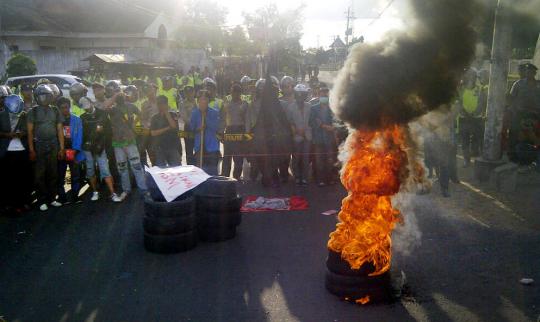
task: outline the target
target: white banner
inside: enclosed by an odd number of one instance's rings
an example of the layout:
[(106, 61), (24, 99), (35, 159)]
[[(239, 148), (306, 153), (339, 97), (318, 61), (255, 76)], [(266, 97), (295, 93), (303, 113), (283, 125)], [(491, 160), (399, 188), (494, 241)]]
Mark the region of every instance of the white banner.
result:
[(210, 176), (201, 169), (190, 164), (189, 166), (182, 166), (167, 168), (151, 167), (153, 168), (146, 168), (146, 170), (153, 178), (167, 202), (169, 202), (173, 200), (207, 180)]

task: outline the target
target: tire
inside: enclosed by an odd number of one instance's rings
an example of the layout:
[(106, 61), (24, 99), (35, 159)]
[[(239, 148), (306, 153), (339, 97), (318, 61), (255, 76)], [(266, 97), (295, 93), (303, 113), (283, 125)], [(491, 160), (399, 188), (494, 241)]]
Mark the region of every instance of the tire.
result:
[(348, 276), (346, 280), (342, 280), (342, 277), (331, 272), (327, 271), (325, 278), (325, 287), (330, 293), (343, 298), (347, 298), (352, 301), (368, 296), (370, 300), (370, 304), (383, 302), (390, 303), (396, 300), (395, 299), (390, 283), (386, 281), (380, 281), (376, 278), (368, 283), (358, 283), (359, 278)]
[(328, 256), (327, 258), (326, 265), (329, 271), (338, 275), (347, 276), (359, 276), (363, 277), (368, 275), (375, 270), (371, 263), (367, 263), (363, 265), (360, 269), (356, 270), (351, 269), (348, 262), (341, 258), (341, 254), (333, 251), (329, 250)]
[(154, 217), (144, 216), (143, 221), (143, 227), (145, 232), (149, 234), (156, 235), (173, 235), (188, 232), (195, 229), (197, 221), (195, 215), (179, 217)]
[(233, 198), (237, 196), (237, 180), (231, 178), (220, 176), (213, 176), (208, 179), (193, 189), (196, 196), (205, 196), (224, 197), (228, 197)]
[(182, 217), (191, 215), (195, 213), (196, 208), (195, 199), (192, 195), (189, 195), (178, 201), (164, 202), (154, 201), (149, 198), (145, 198), (144, 203), (144, 208), (145, 214), (149, 217)]
[(199, 230), (199, 236), (202, 241), (211, 242), (219, 242), (231, 239), (236, 236), (236, 226), (230, 227), (224, 226), (222, 227), (217, 227), (213, 228), (209, 227), (201, 228)]
[(195, 247), (197, 243), (197, 236), (196, 231), (190, 231), (185, 233), (173, 235), (156, 235), (144, 233), (144, 245), (146, 250), (150, 252), (157, 253), (165, 254), (176, 253), (186, 251), (191, 249)]
[(196, 198), (197, 206), (197, 212), (204, 213), (212, 212), (212, 213), (235, 212), (239, 212), (242, 205), (242, 198), (238, 195), (233, 198), (225, 197), (218, 197), (200, 196)]
[(216, 228), (219, 227), (234, 227), (238, 226), (241, 222), (241, 214), (238, 210), (237, 212), (227, 212), (229, 213), (223, 212), (217, 213), (207, 212), (203, 213), (198, 211), (197, 218), (197, 224), (199, 228), (204, 227)]

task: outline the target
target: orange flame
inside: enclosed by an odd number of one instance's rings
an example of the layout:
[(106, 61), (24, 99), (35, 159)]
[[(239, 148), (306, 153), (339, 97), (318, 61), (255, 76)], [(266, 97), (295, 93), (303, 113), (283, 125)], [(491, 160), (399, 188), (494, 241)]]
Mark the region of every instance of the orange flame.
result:
[(372, 263), (375, 269), (368, 275), (373, 276), (382, 274), (389, 270), (391, 261), (391, 233), (395, 226), (401, 219), (400, 212), (392, 207), (391, 197), (399, 191), (402, 181), (408, 174), (408, 164), (406, 140), (406, 131), (398, 126), (394, 126), (378, 131), (355, 130), (347, 140), (350, 156), (343, 169), (341, 176), (341, 181), (349, 193), (343, 201), (336, 230), (330, 234), (328, 249), (340, 253), (342, 258), (347, 261), (352, 269), (358, 269), (366, 263)]

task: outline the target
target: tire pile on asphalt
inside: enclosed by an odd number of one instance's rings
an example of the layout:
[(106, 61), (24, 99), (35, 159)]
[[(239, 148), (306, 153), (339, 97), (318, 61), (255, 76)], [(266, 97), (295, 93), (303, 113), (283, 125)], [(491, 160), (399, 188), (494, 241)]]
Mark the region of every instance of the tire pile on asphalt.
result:
[(144, 245), (147, 251), (158, 253), (175, 253), (190, 250), (196, 246), (198, 240), (209, 242), (219, 242), (231, 239), (236, 236), (236, 228), (241, 222), (241, 215), (240, 211), (242, 199), (237, 193), (236, 180), (230, 178), (217, 176), (212, 177), (189, 192), (170, 202), (166, 202), (151, 176), (147, 173), (147, 183), (151, 197), (145, 198), (144, 205), (145, 214), (143, 219), (144, 237)]

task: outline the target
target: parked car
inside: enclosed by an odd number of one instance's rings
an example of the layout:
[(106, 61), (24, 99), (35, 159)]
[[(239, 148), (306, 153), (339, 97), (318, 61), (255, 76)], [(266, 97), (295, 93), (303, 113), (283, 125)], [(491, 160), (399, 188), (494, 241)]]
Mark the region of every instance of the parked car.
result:
[(18, 88), (21, 84), (25, 83), (29, 83), (35, 85), (40, 79), (45, 78), (49, 80), (53, 83), (57, 85), (62, 92), (63, 96), (69, 97), (69, 90), (72, 84), (79, 82), (85, 84), (88, 88), (88, 98), (94, 99), (93, 91), (90, 83), (78, 77), (73, 75), (63, 74), (44, 74), (40, 75), (35, 75), (25, 76), (11, 77), (6, 80), (5, 84), (13, 88)]

